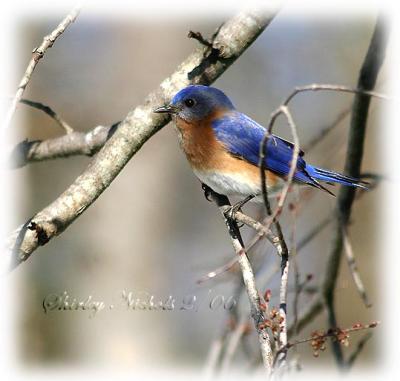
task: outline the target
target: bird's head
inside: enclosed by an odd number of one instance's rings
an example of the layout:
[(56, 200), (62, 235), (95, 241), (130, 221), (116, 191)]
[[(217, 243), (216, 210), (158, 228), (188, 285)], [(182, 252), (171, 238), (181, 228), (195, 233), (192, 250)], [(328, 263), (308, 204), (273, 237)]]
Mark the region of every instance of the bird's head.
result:
[(234, 109), (233, 105), (229, 99), (222, 91), (217, 88), (199, 85), (191, 85), (179, 91), (173, 98), (170, 104), (165, 106), (159, 107), (153, 111), (157, 113), (168, 113), (174, 115), (188, 122), (194, 122), (202, 120), (214, 114), (215, 113)]

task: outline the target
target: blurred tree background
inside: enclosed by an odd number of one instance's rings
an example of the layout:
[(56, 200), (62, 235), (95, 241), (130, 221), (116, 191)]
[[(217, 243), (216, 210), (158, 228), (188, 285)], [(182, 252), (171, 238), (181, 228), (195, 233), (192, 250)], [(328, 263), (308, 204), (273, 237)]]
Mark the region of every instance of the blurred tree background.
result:
[[(232, 276), (228, 274), (198, 285), (197, 280), (209, 271), (229, 260), (233, 254), (223, 221), (215, 206), (205, 200), (200, 184), (191, 171), (179, 146), (173, 126), (169, 125), (149, 140), (96, 203), (59, 237), (42, 248), (12, 275), (17, 287), (17, 324), (19, 361), (26, 366), (56, 365), (147, 368), (169, 366), (182, 368), (203, 367), (212, 341), (220, 335), (226, 321), (224, 308), (210, 309), (209, 303), (215, 295), (231, 296), (233, 292)], [(109, 125), (120, 120), (168, 75), (193, 49), (198, 42), (186, 38), (189, 29), (209, 36), (226, 17), (152, 20), (131, 16), (109, 17), (84, 11), (40, 62), (24, 97), (52, 106), (75, 130), (88, 130), (97, 125)], [(249, 49), (214, 85), (228, 94), (238, 108), (262, 124), (266, 124), (270, 114), (296, 86), (318, 82), (354, 86), (370, 40), (375, 20), (374, 16), (331, 18), (291, 15), (283, 10)], [(366, 323), (380, 318), (377, 273), (378, 201), (383, 195), (379, 187), (355, 203), (350, 231), (359, 269), (374, 307), (365, 309), (343, 260), (336, 301), (339, 325), (345, 328), (359, 321)], [(10, 227), (19, 225), (58, 196), (89, 163), (90, 157), (74, 157), (29, 165), (12, 173), (17, 209)], [(352, 95), (319, 92), (300, 95), (294, 101), (292, 107), (302, 145), (307, 144), (321, 129), (334, 122), (338, 114), (351, 107)], [(330, 134), (306, 153), (308, 162), (342, 172), (349, 121), (346, 117)], [(18, 25), (18, 74), (23, 72), (32, 49), (57, 23), (64, 15), (44, 18), (32, 17), (21, 18)], [(14, 121), (15, 141), (51, 138), (63, 133), (44, 113), (19, 105), (18, 117)], [(332, 230), (329, 226), (298, 255), (300, 276), (313, 275), (310, 285), (318, 286), (329, 250)], [(65, 291), (82, 301), (90, 295), (106, 304), (106, 309), (90, 319), (89, 312), (56, 311), (45, 314), (42, 307), (44, 296)], [(335, 199), (322, 192), (315, 191), (311, 201), (302, 205), (296, 225), (297, 241), (333, 211)], [(122, 291), (153, 294), (156, 299), (176, 298), (178, 307), (173, 311), (128, 311), (122, 308), (108, 309), (109, 305), (117, 301)], [(379, 163), (379, 103), (372, 101), (363, 167), (366, 172), (383, 173)], [(271, 305), (278, 305), (277, 276), (263, 284), (263, 275), (280, 262), (266, 241), (256, 247), (262, 262), (258, 287), (272, 289)], [(307, 344), (297, 348), (305, 368), (334, 365), (329, 349), (316, 360)], [(379, 332), (377, 330), (358, 360), (356, 367), (376, 364)], [(198, 312), (179, 310), (179, 301), (194, 294), (199, 302)], [(322, 314), (299, 335), (304, 338), (313, 330), (326, 328), (326, 316)], [(281, 121), (274, 133), (290, 139), (290, 129)], [(286, 237), (290, 237), (292, 227), (291, 218), (286, 211), (283, 217)], [(298, 306), (301, 312), (313, 295), (303, 295)], [(251, 215), (259, 215), (258, 206), (245, 206)], [(377, 88), (381, 88), (385, 81), (383, 70)], [(350, 346), (351, 351), (360, 335), (355, 334)], [(245, 297), (240, 303), (241, 308), (249, 308)], [(237, 355), (245, 360), (246, 356), (239, 348)], [(243, 229), (246, 240), (253, 232)], [(254, 350), (257, 354), (257, 339), (253, 337)], [(289, 315), (294, 311), (289, 300)]]

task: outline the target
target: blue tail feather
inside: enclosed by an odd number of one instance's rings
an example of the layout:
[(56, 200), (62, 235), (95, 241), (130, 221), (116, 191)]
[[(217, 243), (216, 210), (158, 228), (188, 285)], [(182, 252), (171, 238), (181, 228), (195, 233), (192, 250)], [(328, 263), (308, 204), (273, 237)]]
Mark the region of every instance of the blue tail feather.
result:
[(310, 165), (306, 165), (305, 169), (312, 179), (318, 181), (322, 181), (328, 183), (335, 183), (347, 186), (358, 187), (367, 190), (368, 188), (366, 187), (367, 183), (362, 181), (359, 179), (349, 176), (344, 175), (336, 172), (320, 168)]

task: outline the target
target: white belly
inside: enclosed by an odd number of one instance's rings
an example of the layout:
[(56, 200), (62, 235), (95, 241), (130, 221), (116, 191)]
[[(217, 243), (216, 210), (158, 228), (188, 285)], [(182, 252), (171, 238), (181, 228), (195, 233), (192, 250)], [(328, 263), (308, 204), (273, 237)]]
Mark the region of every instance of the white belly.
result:
[[(216, 192), (227, 196), (232, 195), (245, 197), (251, 195), (261, 195), (261, 184), (250, 180), (244, 175), (236, 173), (235, 174), (227, 173), (204, 171), (200, 171), (193, 169), (194, 172), (201, 182), (209, 186)], [(277, 186), (267, 188), (269, 195), (276, 195), (282, 188), (284, 182), (283, 180), (276, 185)], [(255, 201), (262, 201), (262, 197), (257, 197)]]

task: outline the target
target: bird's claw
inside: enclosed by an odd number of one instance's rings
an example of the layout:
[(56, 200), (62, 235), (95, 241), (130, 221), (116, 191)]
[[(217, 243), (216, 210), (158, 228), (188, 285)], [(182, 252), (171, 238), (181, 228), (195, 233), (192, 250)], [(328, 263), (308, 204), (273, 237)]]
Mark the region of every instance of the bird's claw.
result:
[[(249, 201), (255, 197), (254, 195), (249, 195), (244, 199), (229, 207), (224, 213), (225, 217), (229, 219), (235, 220), (236, 214), (237, 212), (241, 212), (242, 214), (242, 210), (241, 208)], [(242, 224), (240, 227), (241, 227), (244, 225)]]
[(238, 202), (232, 206), (229, 207), (224, 213), (224, 214), (227, 218), (234, 219), (237, 212), (241, 212), (242, 214), (242, 210), (243, 202), (241, 201), (239, 202)]

